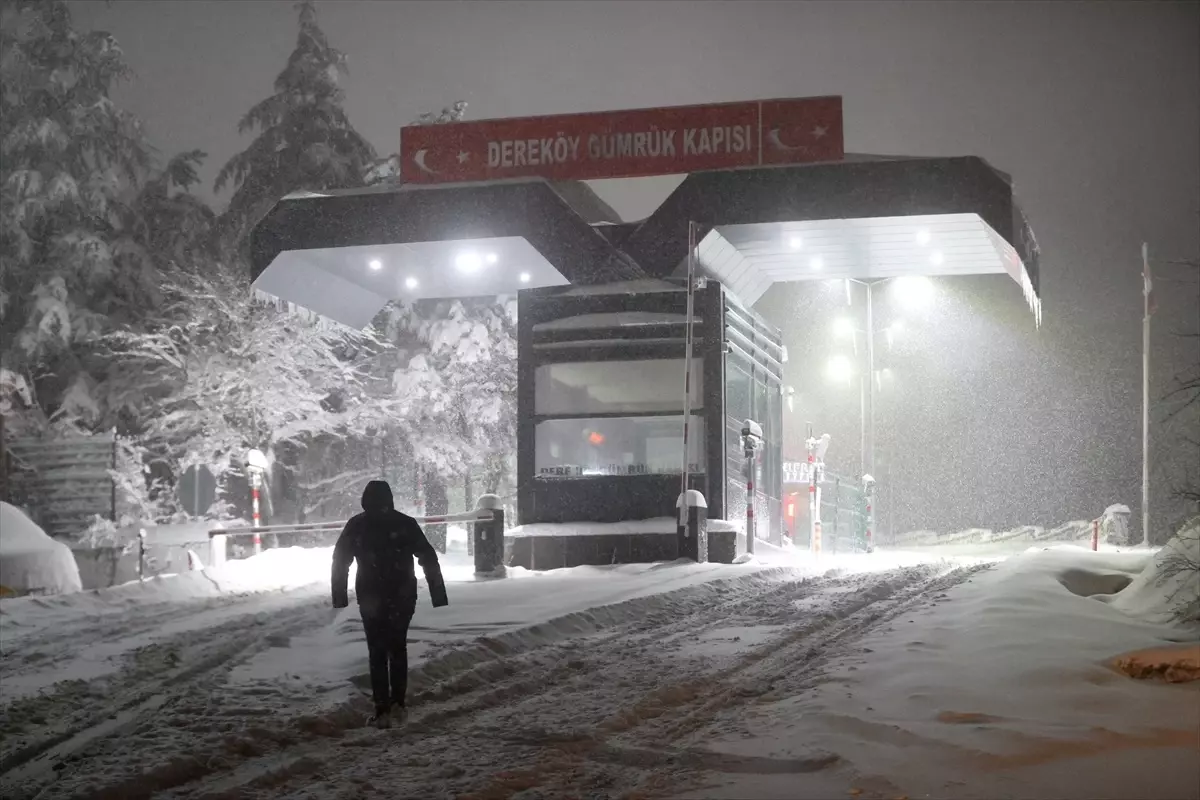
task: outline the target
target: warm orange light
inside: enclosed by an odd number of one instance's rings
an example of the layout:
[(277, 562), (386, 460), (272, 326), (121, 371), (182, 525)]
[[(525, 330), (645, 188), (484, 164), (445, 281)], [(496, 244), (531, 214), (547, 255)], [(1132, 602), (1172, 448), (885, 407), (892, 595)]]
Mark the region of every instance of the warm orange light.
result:
[(588, 439), (591, 444), (598, 446), (604, 443), (605, 439), (604, 435), (598, 432), (593, 432), (589, 434)]

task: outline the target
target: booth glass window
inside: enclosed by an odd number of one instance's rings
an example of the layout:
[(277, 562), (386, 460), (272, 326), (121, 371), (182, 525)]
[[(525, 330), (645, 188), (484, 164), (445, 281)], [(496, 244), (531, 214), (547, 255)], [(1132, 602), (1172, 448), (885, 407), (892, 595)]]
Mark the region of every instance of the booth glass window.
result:
[[(680, 474), (682, 466), (682, 415), (550, 419), (537, 422), (535, 434), (537, 476), (544, 478), (572, 478), (594, 476)], [(689, 430), (688, 452), (689, 472), (696, 474), (705, 473), (703, 416), (692, 415)]]
[[(574, 478), (595, 476), (680, 474), (683, 464), (683, 358), (673, 359), (615, 360), (551, 363), (535, 368), (535, 473), (540, 478)], [(691, 423), (689, 427), (688, 470), (695, 475), (705, 473), (703, 407), (703, 361), (695, 358), (690, 383)]]
[(752, 418), (752, 382), (749, 365), (742, 366), (745, 362), (740, 358), (729, 356), (726, 362), (726, 414), (740, 425), (745, 419)]
[[(537, 367), (535, 379), (535, 414), (539, 416), (580, 416), (594, 414), (630, 414), (672, 412), (682, 412), (683, 398), (683, 359), (647, 359), (623, 361), (569, 362), (545, 364)], [(703, 373), (701, 359), (693, 359), (691, 378), (691, 408), (701, 408), (703, 403)]]
[[(726, 514), (739, 518), (744, 516), (746, 508), (746, 486), (745, 461), (741, 435), (744, 420), (752, 419), (761, 426), (765, 442), (755, 462), (755, 477), (758, 538), (780, 541), (782, 473), (780, 448), (782, 429), (782, 397), (778, 379), (773, 377), (764, 362), (765, 357), (756, 346), (750, 346), (748, 351), (736, 347), (725, 357), (726, 493)], [(750, 336), (755, 343), (758, 337)]]

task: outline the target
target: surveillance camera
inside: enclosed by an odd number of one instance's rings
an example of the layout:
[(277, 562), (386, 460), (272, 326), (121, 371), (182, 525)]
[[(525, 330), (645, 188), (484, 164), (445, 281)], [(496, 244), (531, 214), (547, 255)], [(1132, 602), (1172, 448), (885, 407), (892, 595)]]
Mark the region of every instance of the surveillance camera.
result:
[(748, 419), (743, 422), (742, 435), (763, 439), (763, 434), (761, 426), (753, 420)]

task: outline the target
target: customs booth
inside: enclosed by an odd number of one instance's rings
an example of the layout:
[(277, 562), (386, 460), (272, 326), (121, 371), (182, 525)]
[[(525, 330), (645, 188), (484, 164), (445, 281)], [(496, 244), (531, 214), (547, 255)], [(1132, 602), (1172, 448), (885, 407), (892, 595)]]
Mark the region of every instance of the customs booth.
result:
[[(616, 522), (669, 517), (681, 487), (684, 364), (686, 321), (686, 281), (647, 280), (582, 287), (555, 287), (521, 292), (518, 310), (518, 489), (521, 523)], [(759, 459), (757, 536), (779, 544), (781, 540), (782, 365), (785, 358), (778, 331), (745, 306), (720, 283), (713, 280), (695, 293), (688, 462), (689, 488), (703, 492), (713, 519), (744, 519), (746, 510), (744, 465), (740, 433), (745, 419), (752, 418), (762, 425), (765, 445)]]

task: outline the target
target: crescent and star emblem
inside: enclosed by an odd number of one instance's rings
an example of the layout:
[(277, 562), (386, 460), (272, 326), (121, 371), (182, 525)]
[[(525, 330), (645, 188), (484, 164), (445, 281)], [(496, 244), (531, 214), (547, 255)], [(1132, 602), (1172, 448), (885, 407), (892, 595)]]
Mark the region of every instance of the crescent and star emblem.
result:
[[(427, 174), (432, 175), (436, 175), (440, 173), (427, 165), (426, 160), (428, 152), (428, 148), (423, 148), (416, 151), (413, 156), (413, 160), (417, 167)], [(470, 153), (466, 151), (459, 151), (457, 155), (457, 163), (461, 165), (467, 163), (470, 158)]]
[[(805, 150), (809, 149), (809, 145), (798, 145), (792, 146), (783, 143), (780, 136), (780, 129), (776, 128), (769, 131), (767, 137), (770, 144), (777, 149), (787, 151)], [(820, 125), (816, 125), (809, 133), (814, 140), (820, 140), (828, 134), (828, 126)]]

